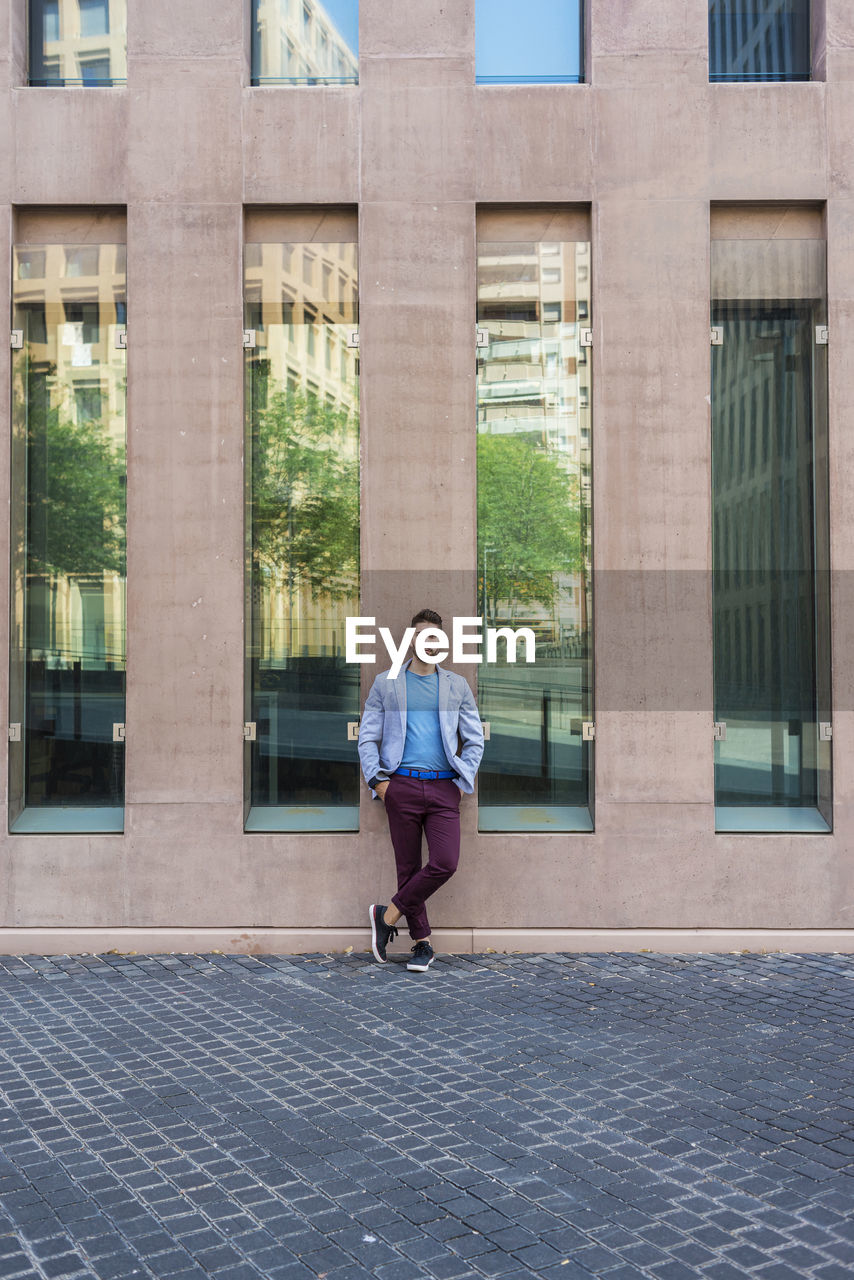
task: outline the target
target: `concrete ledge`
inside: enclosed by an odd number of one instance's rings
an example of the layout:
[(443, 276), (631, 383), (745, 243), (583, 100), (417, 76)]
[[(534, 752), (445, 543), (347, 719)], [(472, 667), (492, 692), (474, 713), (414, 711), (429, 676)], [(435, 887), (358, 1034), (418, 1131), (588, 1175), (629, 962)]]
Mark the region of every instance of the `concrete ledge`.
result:
[[(657, 929), (501, 929), (437, 929), (433, 935), (436, 951), (461, 954), (484, 953), (523, 953), (646, 951), (673, 953), (785, 951), (799, 953), (828, 952), (854, 954), (854, 930), (832, 929), (661, 928)], [(228, 954), (291, 954), (369, 951), (369, 930), (356, 927), (325, 928), (223, 927), (212, 928), (178, 927), (60, 927), (0, 928), (0, 955), (95, 954), (111, 951), (155, 954), (220, 952)], [(404, 931), (390, 950), (394, 953), (407, 951), (409, 943)]]

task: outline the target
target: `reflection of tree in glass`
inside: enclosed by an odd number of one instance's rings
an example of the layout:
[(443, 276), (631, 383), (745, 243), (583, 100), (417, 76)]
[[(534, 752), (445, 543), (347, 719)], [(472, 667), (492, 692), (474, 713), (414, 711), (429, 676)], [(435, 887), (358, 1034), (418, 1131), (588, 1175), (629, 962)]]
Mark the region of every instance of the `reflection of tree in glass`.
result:
[(253, 434), (253, 472), (254, 552), (256, 568), (273, 579), (277, 586), (287, 586), (292, 618), (294, 592), (307, 585), (313, 597), (339, 599), (353, 592), (358, 568), (359, 534), (359, 474), (357, 458), (349, 456), (348, 441), (352, 434), (352, 417), (349, 409), (324, 404), (317, 396), (294, 389), (272, 391), (265, 409), (258, 414)]
[(550, 610), (554, 605), (559, 588), (558, 577), (583, 571), (583, 556), (578, 478), (565, 472), (558, 458), (546, 450), (534, 434), (478, 434), (477, 440), (478, 492), (478, 556), (482, 599), (484, 566), (486, 560), (486, 611), (490, 622), (496, 621), (499, 602), (505, 602), (509, 620), (514, 620), (519, 604), (538, 604)]
[(126, 569), (124, 462), (100, 418), (75, 423), (62, 416), (61, 407), (50, 407), (44, 371), (37, 371), (29, 377), (27, 424), (27, 461), (28, 573), (63, 576), (114, 573), (124, 577)]

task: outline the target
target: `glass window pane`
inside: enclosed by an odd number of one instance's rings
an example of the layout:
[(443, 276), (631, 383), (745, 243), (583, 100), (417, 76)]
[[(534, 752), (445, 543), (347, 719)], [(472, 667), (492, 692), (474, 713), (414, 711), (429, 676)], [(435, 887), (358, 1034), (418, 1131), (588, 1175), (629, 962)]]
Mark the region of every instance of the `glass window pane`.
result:
[(109, 57), (80, 59), (80, 78), (83, 84), (90, 85), (101, 83), (110, 80), (110, 64)]
[(104, 35), (109, 33), (109, 19), (108, 0), (79, 0), (80, 26), (80, 33), (83, 37)]
[(717, 81), (809, 80), (811, 72), (810, 0), (709, 0), (709, 54), (710, 80)]
[(17, 273), (18, 279), (43, 279), (45, 274), (45, 255), (44, 250), (20, 249), (17, 256)]
[(476, 78), (478, 83), (581, 82), (583, 77), (583, 0), (527, 0), (524, 5), (515, 0), (476, 0)]
[[(13, 550), (10, 721), (20, 725), (20, 741), (10, 744), (10, 829), (16, 832), (123, 829), (124, 744), (116, 728), (125, 722), (125, 635), (126, 351), (118, 345), (118, 330), (124, 319), (125, 257), (123, 245), (49, 245), (15, 249), (14, 327), (23, 331), (23, 347), (13, 353), (12, 507)], [(68, 272), (68, 263), (85, 264), (85, 270)]]
[(823, 241), (724, 240), (712, 242), (712, 324), (718, 327), (719, 344), (712, 347), (713, 567), (715, 721), (725, 725), (725, 739), (716, 742), (715, 787), (718, 830), (828, 830), (830, 821), (830, 743), (821, 739), (820, 724), (830, 723), (827, 486), (826, 347), (816, 342), (816, 327), (826, 324), (825, 249)]
[(583, 737), (583, 722), (592, 720), (590, 369), (578, 324), (582, 300), (589, 315), (589, 244), (569, 241), (559, 243), (480, 243), (478, 247), (478, 326), (488, 332), (488, 346), (478, 348), (477, 406), (477, 492), (479, 600), (485, 627), (531, 628), (536, 638), (536, 663), (508, 662), (503, 644), (498, 647), (499, 662), (478, 668), (478, 698), (481, 715), (491, 729), (479, 775), (479, 817), (481, 830), (591, 830), (592, 744)]
[(311, 84), (356, 84), (358, 80), (358, 0), (284, 0), (252, 0), (252, 84), (292, 83)]
[(44, 37), (46, 41), (59, 41), (59, 0), (45, 0), (43, 9)]
[(60, 6), (57, 0), (29, 0), (30, 64), (29, 79), (30, 85), (111, 85), (126, 82), (126, 18), (127, 0), (78, 0), (77, 4), (66, 3)]
[(65, 273), (67, 277), (93, 276), (97, 274), (100, 258), (100, 246), (71, 246), (65, 249)]
[[(247, 510), (247, 720), (256, 725), (256, 739), (249, 744), (250, 803), (247, 830), (358, 830), (359, 776), (356, 743), (347, 740), (347, 723), (359, 717), (359, 667), (345, 663), (345, 617), (359, 613), (359, 404), (357, 348), (347, 343), (359, 320), (352, 298), (357, 284), (356, 243), (298, 244), (283, 253), (282, 244), (250, 245), (245, 264), (246, 325), (256, 330), (256, 346), (246, 352)], [(320, 256), (336, 268), (306, 284), (302, 266), (307, 256)], [(317, 358), (335, 342), (340, 359)]]

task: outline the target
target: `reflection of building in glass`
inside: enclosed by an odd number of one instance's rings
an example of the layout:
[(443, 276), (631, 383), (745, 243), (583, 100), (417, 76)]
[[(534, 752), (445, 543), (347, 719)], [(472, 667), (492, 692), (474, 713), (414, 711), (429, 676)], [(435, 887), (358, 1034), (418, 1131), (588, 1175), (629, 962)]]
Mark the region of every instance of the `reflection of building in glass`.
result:
[(357, 409), (357, 385), (355, 381), (357, 350), (348, 344), (348, 335), (357, 328), (357, 245), (348, 243), (274, 244), (249, 243), (244, 247), (246, 326), (255, 330), (256, 347), (251, 350), (251, 363), (267, 362), (270, 377), (295, 388), (301, 387), (330, 404), (351, 409)]
[(756, 80), (809, 79), (811, 62), (809, 0), (709, 0), (709, 50), (711, 79)]
[(121, 343), (125, 320), (125, 247), (121, 245), (50, 245), (15, 249), (14, 326), (22, 331), (23, 358), (14, 362), (15, 434), (17, 453), (26, 472), (27, 520), (20, 530), (25, 544), (17, 559), (14, 585), (16, 642), (20, 651), (51, 668), (66, 669), (79, 662), (87, 669), (123, 669), (125, 657), (124, 508), (126, 353)]
[(491, 722), (491, 736), (479, 777), (479, 824), (483, 830), (536, 829), (587, 830), (590, 822), (591, 755), (581, 730), (591, 717), (592, 687), (590, 656), (590, 374), (588, 336), (591, 312), (589, 242), (570, 240), (484, 241), (478, 245), (478, 343), (478, 380), (477, 501), (479, 591), (482, 613), (489, 624), (531, 627), (536, 637), (536, 665), (526, 668), (501, 661), (478, 671), (480, 713)]
[[(358, 52), (351, 47), (319, 0), (254, 0), (253, 17), (253, 83), (300, 81), (310, 83), (356, 83), (358, 79)], [(358, 0), (353, 0), (353, 11), (357, 14)]]
[[(581, 343), (581, 333), (590, 323), (590, 246), (582, 242), (508, 244), (480, 244), (478, 260), (478, 323), (489, 331), (489, 348), (480, 352), (478, 387), (478, 432), (493, 435), (517, 434), (526, 436), (559, 462), (561, 469), (576, 480), (579, 508), (589, 511), (591, 474), (589, 349)], [(523, 622), (554, 642), (583, 632), (586, 613), (586, 589), (581, 577), (562, 575), (552, 611), (528, 603)], [(502, 607), (510, 609), (511, 601), (504, 601)]]
[(66, 84), (78, 82), (84, 84), (112, 83), (126, 80), (126, 0), (30, 0), (30, 83)]
[(252, 343), (246, 353), (248, 572), (247, 715), (257, 731), (250, 750), (251, 794), (250, 823), (274, 830), (283, 822), (306, 823), (300, 805), (329, 807), (329, 821), (348, 831), (356, 822), (357, 786), (341, 724), (358, 713), (358, 674), (344, 662), (346, 616), (359, 612), (359, 446), (357, 245), (353, 242), (262, 242), (245, 246), (245, 316)]
[[(258, 486), (278, 485), (283, 503), (292, 503), (295, 526), (278, 539), (275, 554), (264, 556), (253, 581), (253, 609), (256, 656), (263, 666), (284, 666), (300, 657), (331, 656), (344, 652), (344, 617), (358, 610), (358, 584), (354, 566), (352, 592), (323, 591), (309, 581), (310, 563), (301, 552), (298, 572), (286, 558), (300, 536), (305, 544), (312, 519), (331, 527), (325, 501), (338, 499), (340, 524), (332, 535), (346, 537), (347, 503), (353, 498), (356, 545), (358, 536), (358, 480), (359, 424), (357, 325), (357, 246), (353, 243), (254, 243), (245, 245), (246, 328), (254, 330), (255, 347), (247, 351), (249, 408), (256, 437), (259, 423), (266, 420), (265, 454), (253, 460), (253, 501), (257, 510), (263, 499)], [(281, 392), (294, 398), (289, 406), (281, 403)]]
[(724, 330), (723, 350), (715, 355), (716, 470), (714, 528), (717, 570), (715, 605), (719, 671), (726, 672), (725, 691), (721, 689), (721, 705), (767, 713), (780, 701), (793, 705), (802, 676), (811, 684), (812, 653), (797, 653), (797, 639), (803, 629), (792, 625), (798, 606), (798, 568), (806, 569), (812, 560), (811, 502), (812, 440), (810, 428), (807, 369), (810, 361), (808, 316), (798, 317), (790, 307), (766, 308), (764, 316), (746, 308), (718, 303), (714, 315)]
[(719, 804), (816, 804), (818, 790), (817, 715), (817, 637), (823, 630), (820, 582), (814, 572), (822, 538), (816, 526), (816, 456), (822, 456), (821, 393), (814, 381), (816, 323), (824, 315), (824, 255), (821, 241), (713, 242), (713, 322), (719, 329), (713, 360), (712, 399), (713, 447), (714, 658), (716, 718), (727, 724), (727, 737), (717, 748), (716, 790)]

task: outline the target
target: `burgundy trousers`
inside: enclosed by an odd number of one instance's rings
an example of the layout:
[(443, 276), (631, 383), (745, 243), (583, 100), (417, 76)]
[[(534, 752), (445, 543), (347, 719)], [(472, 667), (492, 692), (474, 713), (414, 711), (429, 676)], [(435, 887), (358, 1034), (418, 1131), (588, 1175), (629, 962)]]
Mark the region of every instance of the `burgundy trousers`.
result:
[[(452, 876), (457, 868), (460, 848), (460, 790), (452, 779), (421, 780), (400, 775), (392, 775), (384, 799), (396, 862), (398, 891), (391, 901), (406, 917), (410, 936), (415, 940), (426, 939), (431, 931), (425, 907), (426, 900)], [(428, 862), (422, 868), (422, 832), (427, 834)]]

